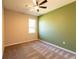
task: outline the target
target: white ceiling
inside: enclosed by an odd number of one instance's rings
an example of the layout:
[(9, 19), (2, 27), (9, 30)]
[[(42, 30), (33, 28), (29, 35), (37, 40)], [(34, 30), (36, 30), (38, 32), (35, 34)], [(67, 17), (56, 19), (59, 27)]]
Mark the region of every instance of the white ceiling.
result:
[[(47, 9), (40, 9), (40, 11), (38, 12), (35, 11), (35, 10), (32, 10), (33, 8), (29, 8), (27, 7), (29, 5), (29, 6), (33, 6), (33, 0), (3, 0), (3, 4), (5, 9), (6, 8), (7, 9), (13, 10), (18, 12), (26, 13), (26, 14), (31, 14), (32, 15), (38, 16), (44, 14), (57, 8), (62, 7), (62, 6), (66, 5), (75, 1), (75, 0), (46, 0), (49, 1), (43, 5), (47, 6)], [(43, 0), (39, 0), (39, 2), (43, 1)], [(27, 5), (27, 6), (24, 5)], [(31, 10), (32, 10), (32, 11)]]

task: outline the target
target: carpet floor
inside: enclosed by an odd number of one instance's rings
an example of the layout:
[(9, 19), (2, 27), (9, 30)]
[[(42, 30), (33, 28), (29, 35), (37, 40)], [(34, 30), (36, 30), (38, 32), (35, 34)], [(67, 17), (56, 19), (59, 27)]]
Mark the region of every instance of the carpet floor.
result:
[(47, 44), (40, 41), (32, 41), (34, 42), (24, 43), (11, 46), (5, 47), (3, 58), (4, 59), (76, 59), (75, 54), (73, 54), (71, 53), (58, 48)]

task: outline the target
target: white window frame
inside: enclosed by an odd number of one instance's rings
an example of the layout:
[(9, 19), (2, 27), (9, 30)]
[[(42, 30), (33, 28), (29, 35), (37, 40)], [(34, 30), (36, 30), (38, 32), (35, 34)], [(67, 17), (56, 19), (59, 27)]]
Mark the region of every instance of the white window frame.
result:
[(35, 33), (36, 24), (36, 20), (31, 18), (29, 18), (29, 33)]

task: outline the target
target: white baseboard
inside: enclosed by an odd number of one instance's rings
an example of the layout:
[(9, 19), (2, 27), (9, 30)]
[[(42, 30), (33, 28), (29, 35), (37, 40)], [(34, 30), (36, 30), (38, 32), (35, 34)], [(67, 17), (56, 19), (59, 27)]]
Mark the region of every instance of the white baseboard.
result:
[(70, 50), (63, 48), (54, 44), (52, 44), (48, 42), (41, 40), (39, 41), (41, 41), (52, 46), (59, 48), (66, 51), (71, 53), (75, 54), (77, 53)]
[(6, 44), (5, 47), (11, 46), (14, 45), (20, 44), (33, 41), (36, 41), (38, 39), (33, 39), (35, 40), (24, 41), (11, 44)]

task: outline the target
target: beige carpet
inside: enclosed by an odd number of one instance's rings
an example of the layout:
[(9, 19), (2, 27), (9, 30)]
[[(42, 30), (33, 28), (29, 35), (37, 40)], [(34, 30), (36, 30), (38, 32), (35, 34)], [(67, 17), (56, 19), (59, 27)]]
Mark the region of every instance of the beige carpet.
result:
[(76, 59), (75, 56), (75, 54), (70, 53), (60, 49), (52, 46), (44, 43), (40, 41), (32, 41), (34, 42), (25, 43), (12, 46), (6, 47), (4, 52), (3, 59)]

